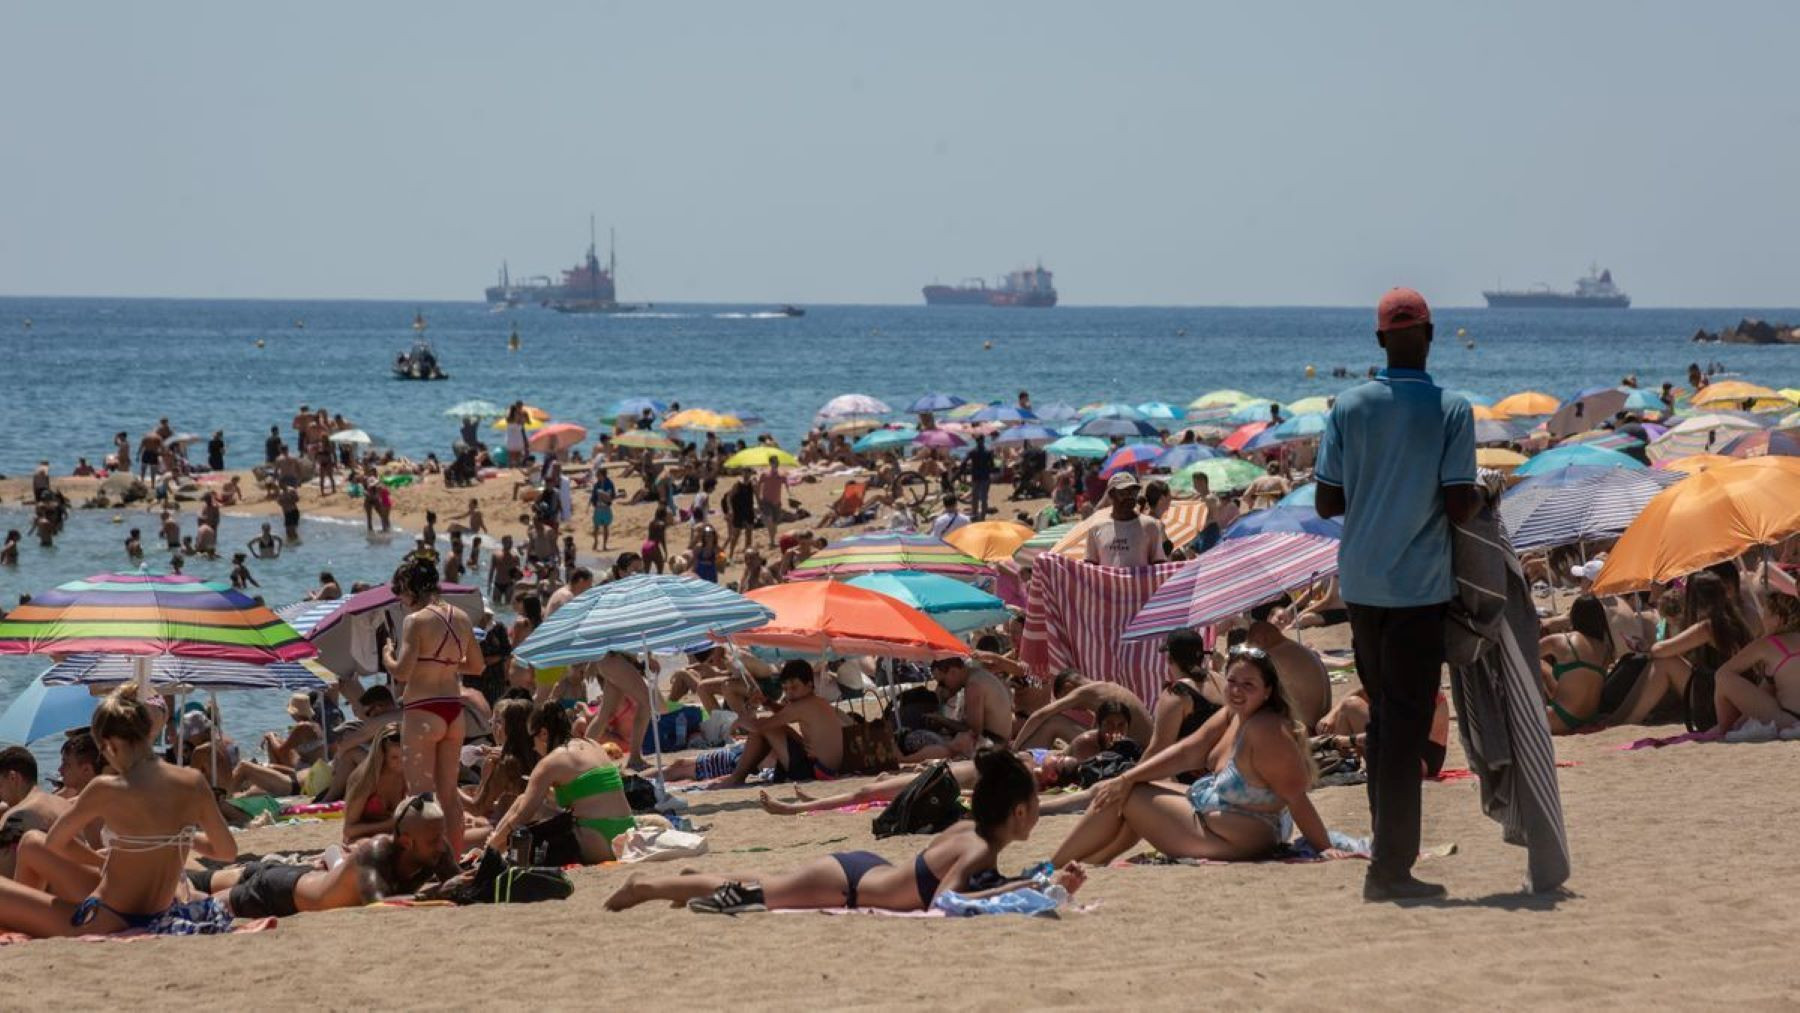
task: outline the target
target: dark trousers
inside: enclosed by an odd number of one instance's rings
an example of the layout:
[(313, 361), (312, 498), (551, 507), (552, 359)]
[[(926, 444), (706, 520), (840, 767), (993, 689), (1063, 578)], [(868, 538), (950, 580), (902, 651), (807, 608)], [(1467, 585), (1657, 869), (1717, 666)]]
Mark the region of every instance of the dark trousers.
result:
[(1370, 720), (1367, 731), (1368, 792), (1373, 833), (1373, 853), (1369, 876), (1394, 880), (1409, 875), (1419, 853), (1423, 755), (1430, 731), (1445, 658), (1445, 604), (1398, 608), (1387, 608), (1347, 603), (1357, 671), (1370, 701)]

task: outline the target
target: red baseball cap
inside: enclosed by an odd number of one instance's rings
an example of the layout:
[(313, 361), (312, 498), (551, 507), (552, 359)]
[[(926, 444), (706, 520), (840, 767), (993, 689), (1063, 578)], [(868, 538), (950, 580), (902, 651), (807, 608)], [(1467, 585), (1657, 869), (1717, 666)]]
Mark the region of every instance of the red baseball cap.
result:
[(1391, 289), (1382, 296), (1377, 307), (1377, 332), (1386, 332), (1431, 322), (1430, 310), (1424, 297), (1414, 289), (1401, 287)]

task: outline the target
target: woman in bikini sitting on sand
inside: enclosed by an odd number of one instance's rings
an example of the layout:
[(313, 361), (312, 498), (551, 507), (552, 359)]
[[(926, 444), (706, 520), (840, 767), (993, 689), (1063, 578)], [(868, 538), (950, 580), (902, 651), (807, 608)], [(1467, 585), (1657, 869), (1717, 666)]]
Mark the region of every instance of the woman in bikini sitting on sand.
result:
[[(1058, 850), (1054, 862), (1110, 863), (1141, 840), (1168, 856), (1232, 861), (1257, 859), (1272, 853), (1297, 828), (1321, 854), (1332, 848), (1326, 828), (1306, 794), (1314, 776), (1307, 741), (1282, 690), (1274, 665), (1260, 648), (1233, 647), (1226, 671), (1226, 706), (1194, 732), (1096, 789), (1087, 813)], [(1164, 779), (1193, 768), (1209, 772), (1189, 787)]]
[[(1800, 599), (1784, 593), (1770, 593), (1768, 621), (1780, 631), (1758, 639), (1734, 654), (1716, 673), (1714, 704), (1718, 718), (1715, 727), (1705, 734), (1709, 737), (1721, 737), (1741, 721), (1755, 721), (1776, 728), (1783, 739), (1800, 736)], [(1754, 678), (1760, 670), (1763, 679)]]
[[(569, 810), (574, 817), (584, 863), (593, 864), (616, 860), (612, 840), (637, 826), (624, 790), (623, 773), (605, 747), (587, 738), (566, 739), (567, 723), (559, 705), (552, 701), (540, 705), (530, 724), (542, 756), (532, 769), (524, 789), (488, 835), (489, 847), (505, 848), (513, 831), (550, 814), (545, 803), (553, 797), (556, 808)], [(564, 736), (563, 744), (552, 748), (550, 744), (554, 736)]]
[(1569, 613), (1570, 632), (1543, 637), (1539, 643), (1540, 675), (1545, 695), (1548, 721), (1552, 734), (1565, 735), (1600, 726), (1605, 716), (1600, 713), (1601, 698), (1607, 672), (1615, 656), (1606, 610), (1594, 596), (1585, 593), (1574, 600)]
[[(1008, 882), (996, 871), (1000, 855), (1009, 845), (1027, 840), (1039, 817), (1036, 785), (1032, 774), (1012, 753), (990, 748), (979, 753), (974, 762), (978, 772), (971, 805), (972, 817), (934, 836), (909, 864), (895, 865), (870, 852), (844, 852), (814, 859), (788, 872), (758, 877), (691, 872), (670, 876), (631, 876), (605, 903), (610, 910), (623, 910), (648, 901), (661, 900), (699, 912), (733, 914), (773, 909), (866, 908), (900, 911), (927, 910), (940, 892), (949, 889), (977, 899), (1032, 885), (1031, 881)], [(1056, 878), (1072, 894), (1085, 879), (1085, 870), (1071, 863)]]
[[(0, 880), (0, 929), (42, 937), (111, 933), (138, 928), (156, 929), (160, 921), (172, 913), (184, 864), (190, 852), (228, 864), (236, 859), (236, 843), (203, 776), (157, 759), (150, 741), (154, 721), (151, 709), (140, 702), (136, 683), (117, 688), (97, 705), (91, 723), (92, 735), (112, 772), (96, 776), (47, 832), (29, 831), (20, 842), (14, 881)], [(102, 820), (107, 848), (104, 856), (83, 843), (83, 832)]]
[(407, 794), (435, 792), (443, 807), (453, 853), (460, 855), (463, 843), (462, 805), (457, 786), (464, 732), (462, 676), (481, 674), (484, 664), (470, 620), (462, 611), (443, 602), (439, 596), (439, 572), (430, 555), (416, 554), (408, 557), (393, 574), (392, 591), (409, 612), (397, 641), (399, 654), (392, 643), (382, 650), (386, 668), (397, 684), (403, 685), (401, 739)]

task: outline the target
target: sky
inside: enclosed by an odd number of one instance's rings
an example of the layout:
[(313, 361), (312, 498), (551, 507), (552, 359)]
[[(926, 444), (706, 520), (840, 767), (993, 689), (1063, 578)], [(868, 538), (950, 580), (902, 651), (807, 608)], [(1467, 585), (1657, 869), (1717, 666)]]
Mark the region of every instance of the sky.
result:
[(0, 294), (282, 298), (478, 299), (505, 259), (516, 276), (572, 266), (586, 246), (589, 213), (618, 232), (620, 299), (631, 301), (918, 303), (922, 284), (1003, 273), (1042, 260), (1069, 305), (1366, 305), (1391, 284), (1411, 284), (1442, 304), (1477, 305), (1484, 286), (1568, 285), (1596, 261), (1644, 306), (1800, 305), (1800, 99), (1790, 45), (1800, 34), (1800, 4), (1784, 2), (1035, 3), (489, 3), (4, 3), (0, 15)]

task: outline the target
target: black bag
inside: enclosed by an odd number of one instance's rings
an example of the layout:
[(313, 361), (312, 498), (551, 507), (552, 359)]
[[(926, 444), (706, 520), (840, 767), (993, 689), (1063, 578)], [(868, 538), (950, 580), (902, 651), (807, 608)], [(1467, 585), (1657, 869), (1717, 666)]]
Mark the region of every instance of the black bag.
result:
[(513, 860), (523, 866), (546, 866), (555, 868), (582, 863), (583, 857), (574, 816), (571, 810), (564, 810), (552, 816), (517, 829), (510, 844)]
[(629, 774), (624, 777), (623, 790), (629, 805), (634, 813), (650, 813), (656, 810), (657, 798), (653, 782), (635, 774)]
[(468, 882), (450, 892), (449, 899), (460, 905), (484, 903), (528, 903), (565, 899), (572, 895), (575, 885), (561, 869), (513, 865), (491, 848), (485, 849), (473, 876)]
[(1708, 731), (1715, 727), (1718, 721), (1714, 700), (1716, 669), (1696, 666), (1691, 672), (1685, 695), (1686, 727), (1691, 732)]
[(1651, 660), (1648, 655), (1641, 653), (1628, 653), (1618, 658), (1604, 677), (1598, 713), (1603, 718), (1615, 714), (1624, 704), (1648, 668)]
[(875, 837), (882, 838), (905, 834), (932, 834), (946, 829), (965, 815), (961, 802), (961, 790), (946, 761), (937, 761), (932, 763), (898, 794), (891, 803), (874, 818), (872, 828)]
[(1102, 751), (1079, 765), (1076, 772), (1077, 783), (1084, 789), (1103, 781), (1119, 776), (1133, 768), (1141, 757), (1141, 750), (1133, 740), (1119, 739), (1110, 749)]

